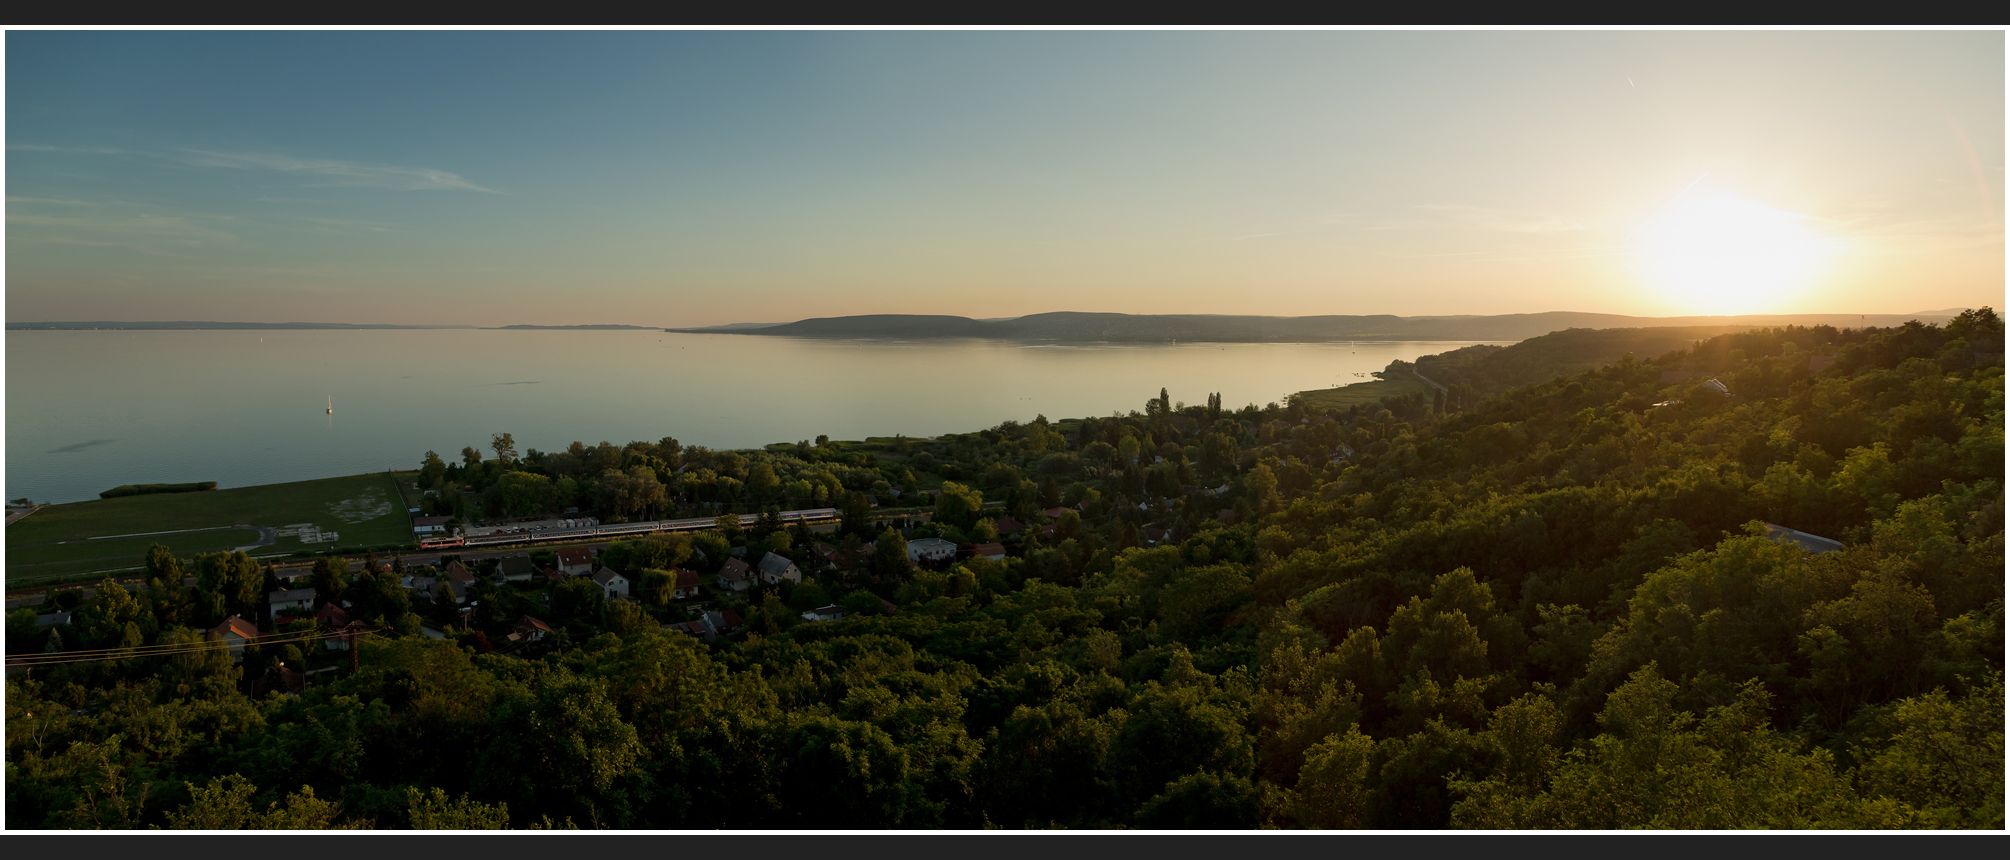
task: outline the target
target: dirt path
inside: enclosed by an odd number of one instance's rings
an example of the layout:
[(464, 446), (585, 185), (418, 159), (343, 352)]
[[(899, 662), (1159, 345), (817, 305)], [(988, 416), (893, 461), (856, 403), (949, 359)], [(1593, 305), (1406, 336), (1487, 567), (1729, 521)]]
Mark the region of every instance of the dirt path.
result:
[(59, 545), (80, 544), (97, 541), (221, 531), (254, 530), (260, 532), (260, 540), (254, 544), (236, 548), (246, 550), (272, 544), (275, 539), (275, 530), (271, 528), (247, 525), (231, 525), (233, 526), (212, 527), (119, 535), (97, 536), (73, 540), (48, 542), (29, 544), (9, 544), (14, 547), (22, 548)]

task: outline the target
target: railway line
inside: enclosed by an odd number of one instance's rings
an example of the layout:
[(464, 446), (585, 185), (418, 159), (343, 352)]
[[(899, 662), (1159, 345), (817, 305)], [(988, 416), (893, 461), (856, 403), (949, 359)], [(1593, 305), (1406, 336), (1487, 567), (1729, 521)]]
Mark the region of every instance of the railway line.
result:
[[(615, 524), (484, 535), (427, 538), (418, 542), (421, 550), (501, 547), (559, 542), (577, 542), (615, 539), (653, 534), (698, 531), (717, 527), (717, 518), (690, 518), (684, 519)], [(839, 521), (839, 512), (834, 507), (780, 512), (783, 525), (805, 524), (812, 525)], [(738, 516), (741, 527), (753, 526), (761, 520), (761, 514), (743, 514)]]

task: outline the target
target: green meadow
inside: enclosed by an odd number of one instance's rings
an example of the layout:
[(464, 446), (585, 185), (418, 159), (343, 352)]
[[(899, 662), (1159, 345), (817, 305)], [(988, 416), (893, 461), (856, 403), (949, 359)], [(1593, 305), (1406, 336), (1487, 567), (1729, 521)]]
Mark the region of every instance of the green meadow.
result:
[[(305, 545), (296, 537), (280, 537), (274, 544), (252, 551), (256, 556), (303, 550), (408, 543), (410, 527), (402, 496), (390, 476), (380, 473), (190, 493), (132, 496), (49, 506), (5, 528), (7, 582), (13, 586), (91, 572), (131, 569), (140, 565), (147, 548), (158, 541), (181, 554), (245, 546), (257, 542), (259, 533), (250, 527), (278, 528), (306, 523), (340, 535), (336, 542)], [(221, 528), (228, 530), (166, 534), (156, 533)]]

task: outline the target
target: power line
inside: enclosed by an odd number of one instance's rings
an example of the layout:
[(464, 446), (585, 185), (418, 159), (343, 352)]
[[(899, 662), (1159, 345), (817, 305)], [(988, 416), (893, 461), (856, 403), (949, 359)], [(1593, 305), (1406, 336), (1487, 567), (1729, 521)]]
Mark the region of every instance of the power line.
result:
[[(79, 652), (57, 652), (8, 658), (6, 666), (41, 666), (167, 656), (228, 648), (228, 643), (219, 640), (169, 645), (142, 646), (131, 649), (95, 649)], [(262, 637), (257, 641), (246, 644), (259, 646), (302, 643), (337, 638), (359, 639), (376, 632), (382, 628), (372, 628), (367, 630), (349, 631), (318, 631), (273, 638)]]

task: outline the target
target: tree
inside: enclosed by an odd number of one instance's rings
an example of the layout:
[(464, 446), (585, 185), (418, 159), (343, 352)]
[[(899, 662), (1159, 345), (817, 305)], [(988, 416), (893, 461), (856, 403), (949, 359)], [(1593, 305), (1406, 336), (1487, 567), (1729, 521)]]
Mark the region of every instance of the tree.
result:
[(515, 443), (511, 434), (507, 433), (493, 435), (490, 447), (495, 451), (497, 460), (505, 468), (513, 467), (517, 459), (517, 453)]
[(654, 470), (642, 465), (636, 465), (629, 468), (627, 486), (629, 496), (627, 503), (631, 513), (642, 515), (654, 514), (668, 499), (667, 490), (659, 480)]
[(316, 592), (317, 605), (338, 602), (348, 586), (348, 572), (349, 560), (340, 556), (328, 556), (316, 560), (312, 570), (310, 581)]
[(872, 534), (870, 507), (867, 503), (864, 494), (859, 492), (851, 492), (846, 494), (841, 513), (841, 533), (864, 537)]
[(423, 490), (429, 490), (440, 486), (444, 480), (446, 473), (446, 465), (435, 451), (428, 450), (424, 458), (418, 479), (418, 485)]
[(767, 462), (758, 462), (751, 467), (746, 480), (747, 489), (754, 501), (764, 502), (773, 500), (778, 493), (781, 483), (772, 467)]
[(185, 577), (184, 566), (181, 560), (173, 555), (170, 548), (163, 544), (155, 543), (148, 548), (146, 562), (146, 573), (149, 579), (158, 579), (178, 585)]
[(339, 805), (316, 797), (312, 787), (303, 785), (299, 792), (288, 796), (283, 807), (275, 801), (263, 813), (256, 809), (252, 800), (257, 791), (256, 786), (240, 774), (229, 775), (212, 779), (205, 787), (185, 782), (192, 800), (180, 809), (168, 814), (168, 829), (217, 830), (306, 830), (357, 829), (361, 825), (354, 823), (338, 823)]
[(519, 516), (545, 511), (553, 498), (551, 481), (548, 477), (530, 472), (512, 471), (504, 474), (487, 488), (484, 494), (485, 505), (493, 513), (506, 516)]
[(982, 510), (983, 497), (981, 492), (961, 484), (945, 481), (936, 500), (936, 510), (933, 520), (961, 528), (968, 528), (974, 525), (978, 513)]
[(906, 539), (896, 530), (889, 528), (882, 531), (875, 542), (872, 564), (873, 574), (883, 582), (898, 583), (906, 581), (911, 571)]
[(676, 575), (673, 571), (657, 569), (647, 569), (642, 571), (638, 593), (643, 599), (657, 606), (667, 606), (673, 604), (675, 597)]
[(408, 786), (406, 790), (408, 819), (413, 830), (509, 830), (508, 804), (481, 804), (464, 795), (457, 799), (451, 799), (442, 788), (434, 787), (425, 792)]

